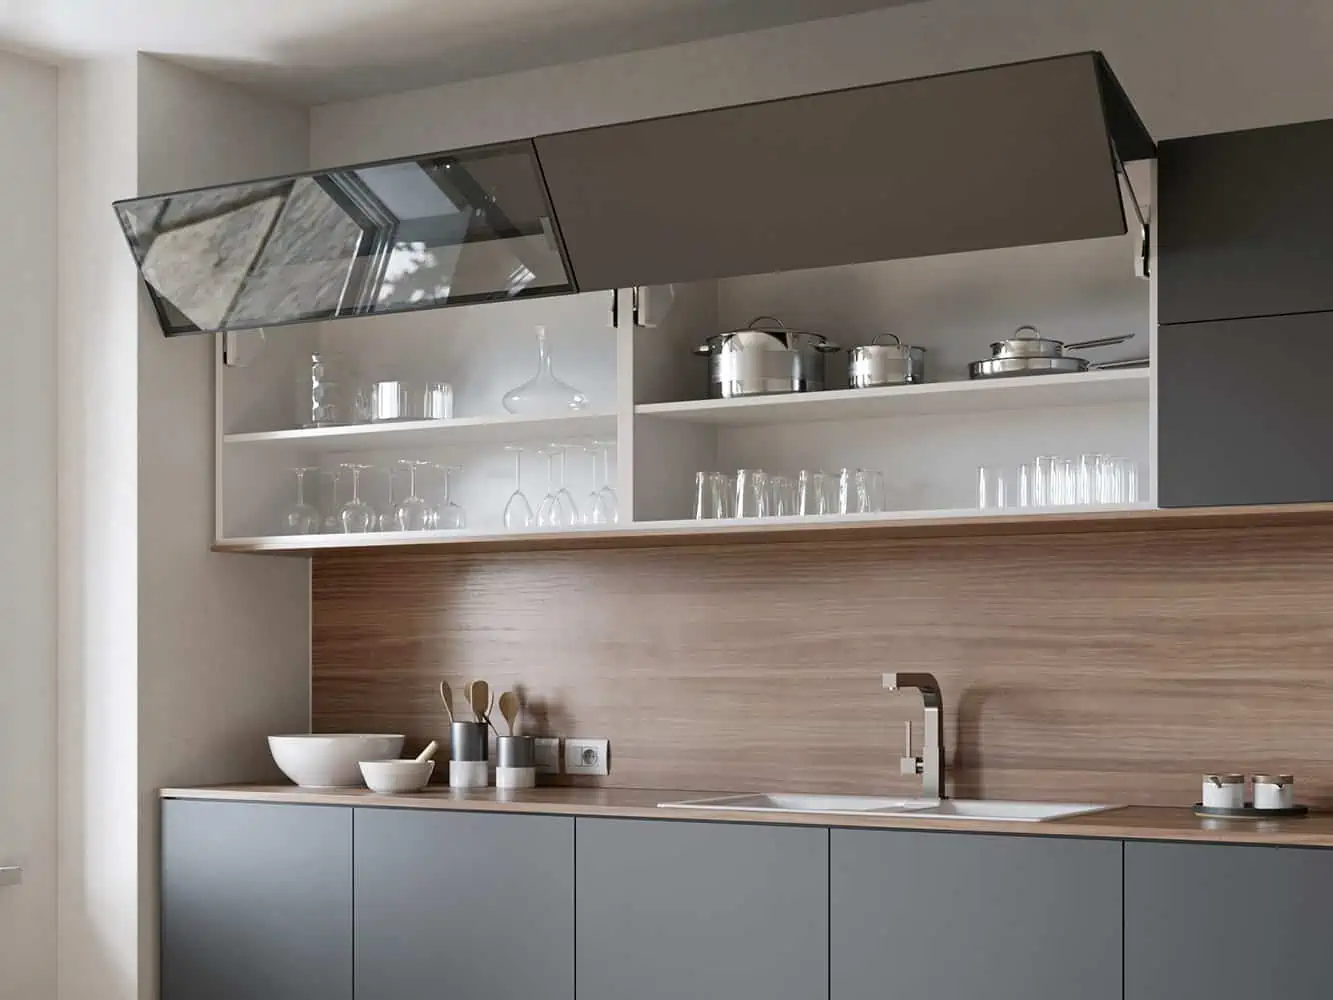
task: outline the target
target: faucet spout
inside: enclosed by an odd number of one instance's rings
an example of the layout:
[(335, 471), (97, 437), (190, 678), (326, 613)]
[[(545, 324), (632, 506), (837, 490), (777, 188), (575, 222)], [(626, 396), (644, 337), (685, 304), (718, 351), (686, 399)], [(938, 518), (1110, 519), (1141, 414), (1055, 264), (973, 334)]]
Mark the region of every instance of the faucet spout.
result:
[(892, 691), (915, 689), (921, 694), (924, 707), (924, 737), (921, 757), (913, 756), (911, 748), (910, 723), (908, 727), (908, 748), (900, 764), (904, 773), (921, 774), (923, 781), (923, 795), (928, 798), (944, 798), (944, 779), (943, 700), (939, 683), (932, 674), (919, 672), (884, 673), (882, 679), (884, 689)]

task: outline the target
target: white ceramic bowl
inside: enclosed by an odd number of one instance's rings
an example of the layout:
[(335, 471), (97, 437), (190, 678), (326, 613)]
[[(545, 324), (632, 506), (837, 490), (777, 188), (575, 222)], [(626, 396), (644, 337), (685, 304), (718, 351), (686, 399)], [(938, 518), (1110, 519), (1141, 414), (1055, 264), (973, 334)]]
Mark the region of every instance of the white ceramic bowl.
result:
[(417, 792), (425, 788), (435, 768), (434, 760), (422, 761), (404, 759), (392, 760), (361, 761), (359, 767), (367, 786), (373, 791), (383, 794), (397, 794)]
[(272, 735), (268, 739), (273, 759), (285, 775), (300, 787), (315, 788), (357, 787), (362, 784), (359, 761), (391, 758), (400, 755), (404, 740), (403, 735), (373, 734)]

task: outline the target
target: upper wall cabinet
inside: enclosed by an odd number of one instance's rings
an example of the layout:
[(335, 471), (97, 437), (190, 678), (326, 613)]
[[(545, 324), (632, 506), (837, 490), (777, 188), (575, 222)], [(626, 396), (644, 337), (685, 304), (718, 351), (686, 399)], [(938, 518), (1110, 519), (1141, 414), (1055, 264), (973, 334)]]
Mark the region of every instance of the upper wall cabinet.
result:
[(562, 293), (667, 284), (1105, 237), (1127, 231), (1116, 162), (1151, 157), (1154, 145), (1099, 53), (1082, 54), (596, 128), (500, 145), (119, 202), (119, 218), (168, 334), (241, 329)]
[(117, 203), (116, 211), (168, 335), (381, 314), (573, 291), (573, 285), (554, 233), (553, 218), (530, 141), (508, 145), (226, 186)]
[(1333, 120), (1168, 141), (1161, 144), (1159, 160), (1159, 322), (1167, 324), (1333, 310), (1333, 183)]

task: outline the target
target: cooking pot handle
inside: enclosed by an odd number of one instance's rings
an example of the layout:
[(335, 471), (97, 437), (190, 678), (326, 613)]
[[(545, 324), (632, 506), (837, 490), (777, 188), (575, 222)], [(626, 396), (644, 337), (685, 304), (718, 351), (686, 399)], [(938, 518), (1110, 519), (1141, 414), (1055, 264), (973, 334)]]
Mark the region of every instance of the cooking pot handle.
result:
[(824, 342), (814, 345), (815, 351), (822, 353), (833, 353), (841, 350), (841, 346), (827, 342)]
[(770, 315), (763, 315), (753, 318), (747, 325), (747, 329), (762, 332), (774, 332), (774, 331), (757, 326), (758, 323), (765, 320), (770, 321), (777, 326), (780, 332), (785, 335), (789, 333), (789, 329), (782, 321), (775, 317)]
[(1109, 337), (1074, 343), (1064, 344), (1065, 351), (1072, 350), (1112, 346), (1126, 342), (1134, 338), (1136, 334), (1132, 332), (1124, 335)]
[(692, 354), (699, 356), (709, 356), (712, 352), (712, 346), (707, 342), (692, 349)]
[(876, 336), (872, 341), (872, 345), (877, 345), (882, 339), (889, 338), (893, 340), (894, 344), (901, 347), (902, 345), (901, 339), (897, 335), (890, 333)]

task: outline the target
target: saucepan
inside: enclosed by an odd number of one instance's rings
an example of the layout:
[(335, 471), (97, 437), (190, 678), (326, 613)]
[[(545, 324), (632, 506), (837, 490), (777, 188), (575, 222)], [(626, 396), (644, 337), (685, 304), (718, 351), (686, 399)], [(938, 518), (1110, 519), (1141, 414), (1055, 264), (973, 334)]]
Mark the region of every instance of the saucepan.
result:
[[(925, 382), (925, 348), (904, 345), (895, 334), (886, 334), (877, 337), (868, 345), (849, 348), (849, 386), (854, 389), (912, 384)], [(890, 338), (893, 343), (880, 343)]]
[(759, 394), (819, 391), (825, 387), (825, 355), (841, 349), (822, 335), (789, 329), (774, 317), (763, 316), (753, 319), (746, 329), (714, 335), (693, 351), (696, 355), (710, 357), (710, 397), (727, 398)]
[[(969, 376), (973, 379), (1073, 373), (1083, 372), (1098, 366), (1087, 359), (1068, 355), (1064, 351), (1090, 349), (1121, 344), (1133, 338), (1135, 333), (1072, 343), (1042, 337), (1035, 327), (1024, 326), (1017, 329), (1012, 337), (994, 342), (991, 346), (992, 357), (969, 364)], [(1121, 362), (1106, 362), (1103, 367), (1123, 367), (1146, 364), (1146, 359), (1139, 358)]]

